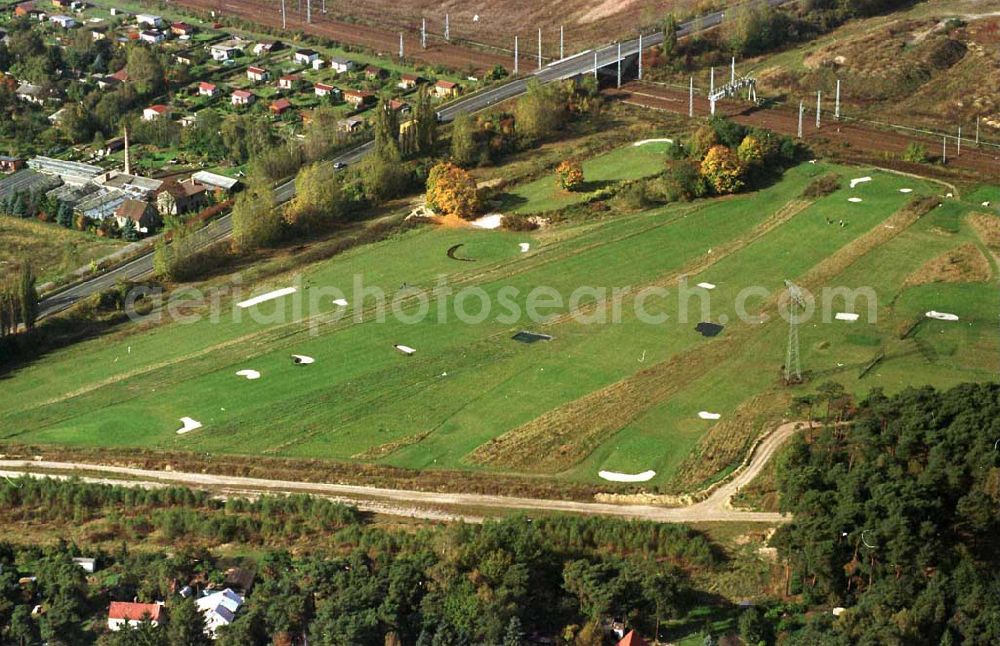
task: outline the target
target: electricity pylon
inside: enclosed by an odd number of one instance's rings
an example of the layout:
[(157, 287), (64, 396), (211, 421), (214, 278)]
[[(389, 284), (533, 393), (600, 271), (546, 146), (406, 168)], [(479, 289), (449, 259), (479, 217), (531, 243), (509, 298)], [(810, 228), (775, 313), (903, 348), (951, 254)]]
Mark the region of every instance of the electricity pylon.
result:
[(784, 371), (785, 384), (802, 383), (799, 336), (799, 310), (807, 308), (803, 289), (786, 279), (784, 282), (789, 294), (789, 332)]

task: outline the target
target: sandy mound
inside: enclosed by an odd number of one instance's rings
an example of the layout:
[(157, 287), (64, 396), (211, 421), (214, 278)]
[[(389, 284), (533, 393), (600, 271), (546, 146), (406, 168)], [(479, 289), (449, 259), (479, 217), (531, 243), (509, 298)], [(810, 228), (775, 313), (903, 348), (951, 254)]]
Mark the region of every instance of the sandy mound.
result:
[(248, 380), (255, 380), (261, 378), (261, 373), (258, 371), (250, 369), (245, 369), (236, 372), (236, 375), (242, 377), (246, 378)]
[(296, 292), (298, 288), (292, 287), (272, 291), (262, 295), (237, 303), (237, 306), (241, 308), (248, 308), (261, 303), (279, 298)]
[(201, 423), (189, 417), (183, 417), (179, 419), (184, 426), (176, 431), (177, 434), (184, 434), (198, 429), (202, 427)]

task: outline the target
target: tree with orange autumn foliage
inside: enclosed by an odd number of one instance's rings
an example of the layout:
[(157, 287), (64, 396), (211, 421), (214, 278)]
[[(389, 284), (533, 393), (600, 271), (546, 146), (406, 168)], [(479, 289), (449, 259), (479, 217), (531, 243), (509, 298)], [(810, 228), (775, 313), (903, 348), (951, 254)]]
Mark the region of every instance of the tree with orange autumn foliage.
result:
[(469, 172), (456, 165), (449, 162), (441, 162), (434, 166), (429, 173), (427, 182), (426, 201), (430, 208), (443, 215), (452, 215), (468, 219), (474, 218), (479, 212), (482, 206), (475, 180)]
[(714, 145), (707, 153), (700, 166), (701, 173), (717, 194), (726, 194), (738, 192), (744, 185), (743, 177), (745, 169), (738, 156), (728, 147), (721, 145)]
[(579, 162), (570, 160), (565, 160), (556, 167), (556, 174), (559, 185), (562, 189), (569, 191), (573, 191), (579, 188), (584, 182), (584, 176), (582, 167)]

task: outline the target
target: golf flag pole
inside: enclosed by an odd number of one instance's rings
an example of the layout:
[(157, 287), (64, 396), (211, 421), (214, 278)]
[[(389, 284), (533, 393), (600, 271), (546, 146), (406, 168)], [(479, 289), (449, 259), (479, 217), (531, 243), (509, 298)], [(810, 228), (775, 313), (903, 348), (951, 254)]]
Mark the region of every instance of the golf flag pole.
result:
[(404, 43), (403, 32), (399, 32), (399, 58), (402, 59), (404, 58)]
[(617, 45), (617, 87), (620, 88), (622, 81), (622, 70), (621, 47), (621, 42), (619, 41)]
[(689, 117), (694, 117), (694, 108), (693, 85), (693, 76), (691, 76), (689, 82)]
[(518, 36), (515, 35), (514, 40), (514, 65), (513, 72), (516, 77), (518, 75), (519, 67), (518, 60), (519, 56), (518, 53), (518, 49), (519, 41)]
[(540, 28), (538, 29), (537, 50), (537, 68), (540, 70), (542, 67), (542, 29)]
[(642, 80), (643, 74), (643, 51), (642, 34), (640, 31), (638, 39), (638, 72), (637, 76), (638, 80)]
[(815, 125), (818, 130), (821, 126), (821, 91), (817, 91), (816, 116), (816, 120)]
[(841, 81), (837, 78), (836, 85), (835, 108), (835, 119), (838, 120), (840, 119), (840, 97)]

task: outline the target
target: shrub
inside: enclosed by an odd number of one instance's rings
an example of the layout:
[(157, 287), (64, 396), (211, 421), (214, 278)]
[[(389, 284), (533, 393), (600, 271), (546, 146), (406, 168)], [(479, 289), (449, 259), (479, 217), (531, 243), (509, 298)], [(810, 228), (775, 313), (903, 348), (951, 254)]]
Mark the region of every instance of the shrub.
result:
[(502, 228), (511, 231), (532, 231), (538, 229), (538, 224), (527, 216), (513, 214), (511, 215), (504, 215), (502, 219)]
[(840, 177), (836, 174), (830, 173), (813, 179), (803, 190), (802, 197), (809, 199), (814, 199), (826, 196), (831, 194), (840, 188)]
[(556, 173), (559, 186), (564, 190), (570, 191), (574, 191), (581, 187), (584, 181), (584, 176), (581, 164), (577, 161), (565, 160), (558, 165), (556, 169)]

